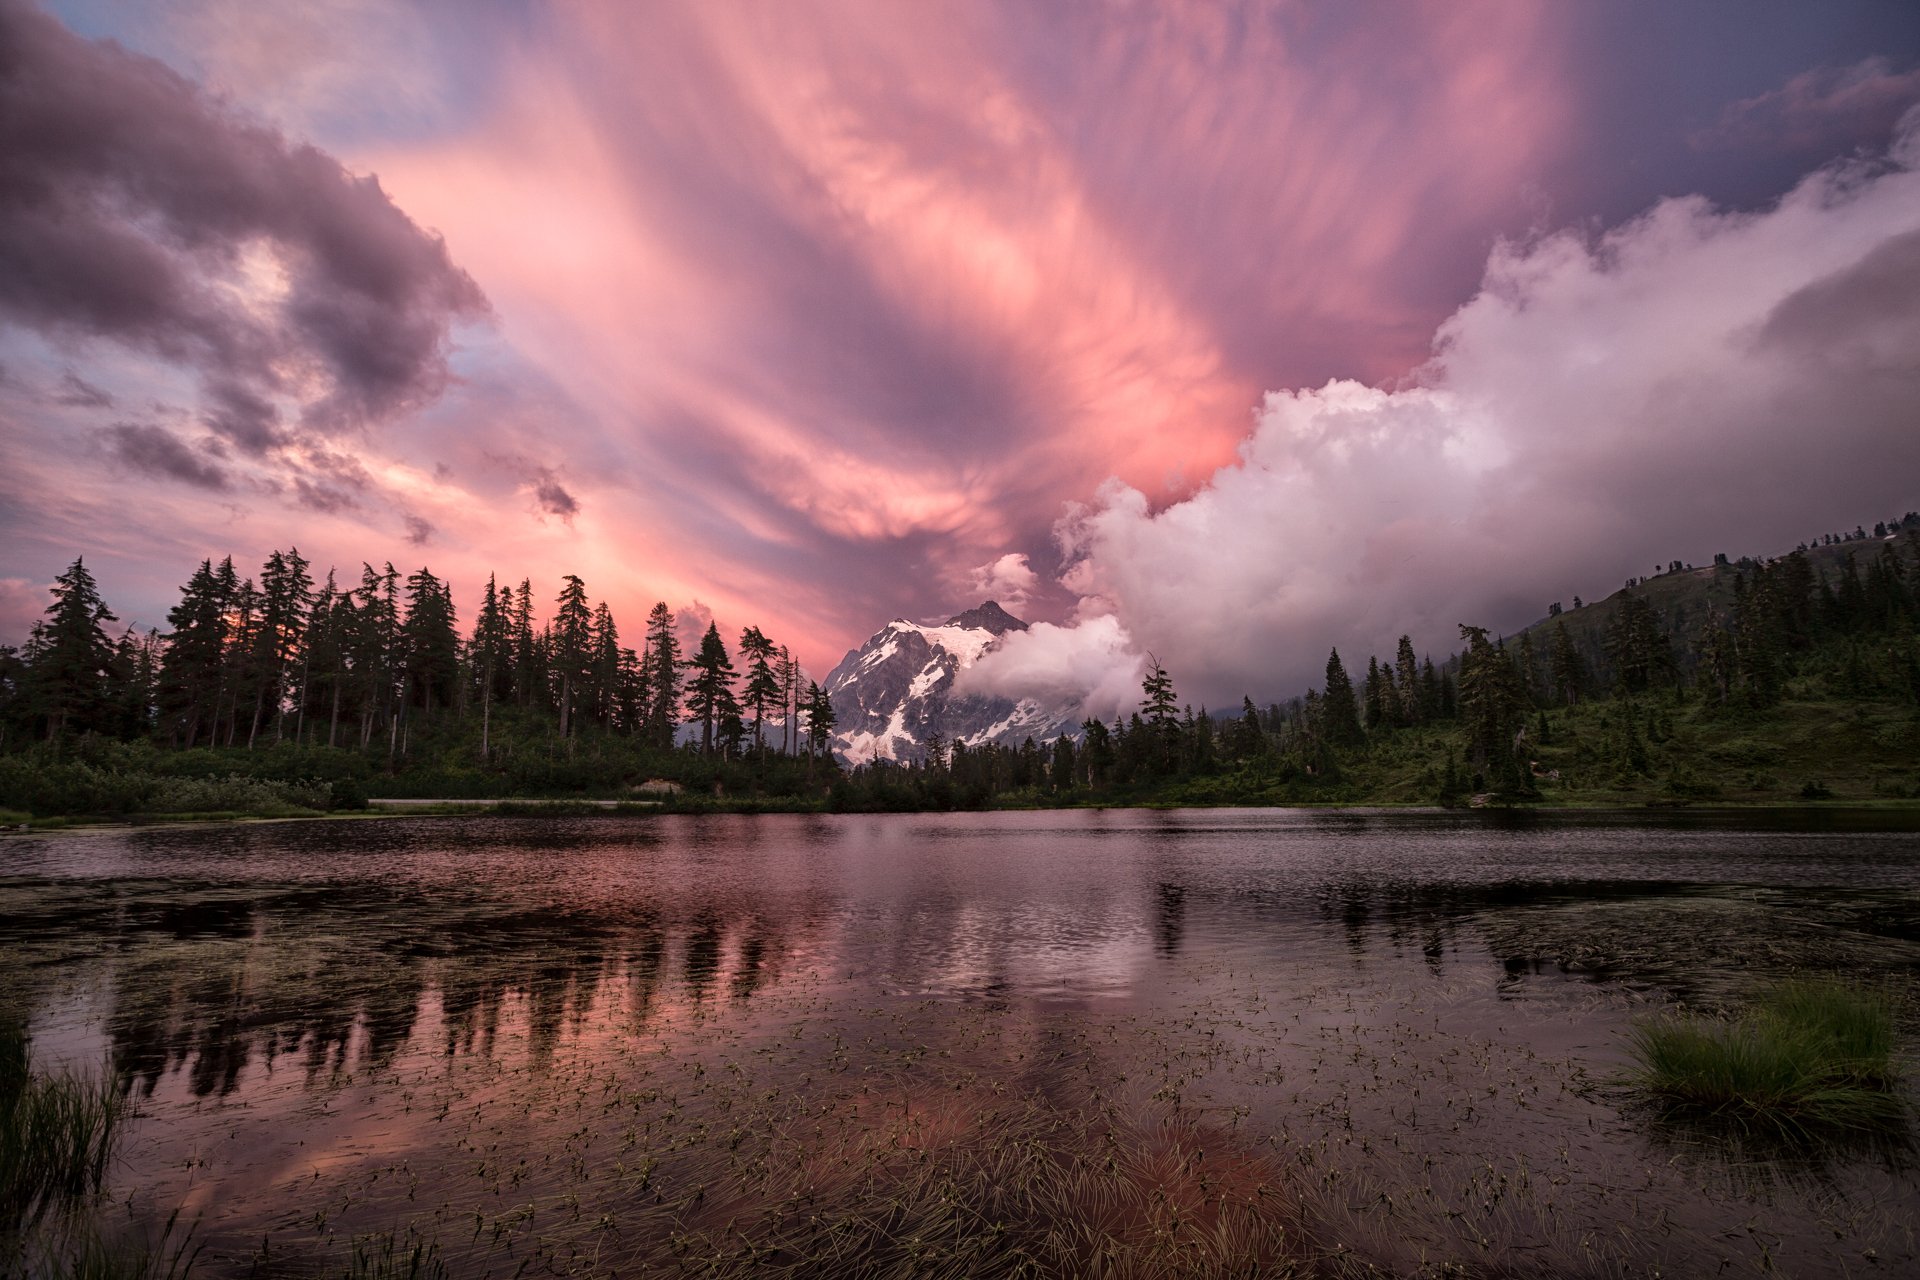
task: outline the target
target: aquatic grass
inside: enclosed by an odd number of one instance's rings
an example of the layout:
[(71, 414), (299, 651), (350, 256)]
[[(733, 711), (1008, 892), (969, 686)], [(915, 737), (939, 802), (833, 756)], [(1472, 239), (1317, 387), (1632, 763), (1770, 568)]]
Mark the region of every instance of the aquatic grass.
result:
[(21, 1019), (0, 1017), (0, 1270), (61, 1280), (169, 1280), (189, 1274), (197, 1250), (173, 1213), (153, 1242), (102, 1231), (97, 1207), (118, 1139), (132, 1107), (113, 1075), (41, 1074), (32, 1070), (30, 1037)]
[(110, 1237), (101, 1231), (98, 1223), (84, 1216), (72, 1218), (50, 1231), (37, 1231), (17, 1258), (26, 1273), (49, 1280), (188, 1280), (201, 1250), (190, 1228), (181, 1228), (178, 1209), (166, 1219), (155, 1239), (148, 1241), (138, 1234)]
[(32, 1223), (56, 1205), (70, 1204), (100, 1190), (115, 1140), (128, 1111), (127, 1101), (111, 1079), (83, 1077), (67, 1073), (41, 1077), (30, 1070), (30, 1038), (19, 1021), (0, 1022), (0, 1223), (17, 1230)]
[(1776, 985), (1746, 1015), (1729, 1020), (1664, 1016), (1645, 1021), (1634, 1027), (1632, 1045), (1639, 1067), (1630, 1082), (1669, 1104), (1700, 1114), (1732, 1117), (1793, 1130), (1871, 1128), (1901, 1123), (1909, 1108), (1897, 1091), (1894, 1002), (1884, 993), (1836, 982), (1796, 980)]

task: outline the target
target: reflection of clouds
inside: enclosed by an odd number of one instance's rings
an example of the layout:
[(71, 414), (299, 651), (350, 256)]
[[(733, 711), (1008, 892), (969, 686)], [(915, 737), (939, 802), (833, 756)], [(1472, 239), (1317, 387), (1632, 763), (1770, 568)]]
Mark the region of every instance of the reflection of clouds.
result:
[(1152, 945), (1145, 911), (1119, 904), (1088, 910), (1075, 907), (1029, 904), (1008, 911), (997, 906), (970, 903), (948, 911), (914, 913), (904, 918), (887, 948), (890, 964), (882, 980), (905, 993), (943, 995), (1015, 994), (1038, 997), (1131, 995), (1141, 974), (1152, 962)]

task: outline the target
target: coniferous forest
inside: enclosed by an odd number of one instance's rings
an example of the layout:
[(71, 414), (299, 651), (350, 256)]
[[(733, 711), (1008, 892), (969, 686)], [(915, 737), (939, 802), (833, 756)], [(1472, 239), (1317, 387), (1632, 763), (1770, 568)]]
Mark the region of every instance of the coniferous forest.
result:
[(370, 798), (646, 801), (651, 805), (902, 810), (1074, 804), (1634, 804), (1859, 802), (1920, 799), (1920, 520), (1914, 516), (1824, 537), (1778, 558), (1671, 562), (1597, 603), (1550, 604), (1544, 620), (1508, 638), (1462, 623), (1458, 650), (1435, 659), (1403, 636), (1394, 651), (1356, 662), (1330, 651), (1323, 684), (1289, 700), (1219, 713), (1182, 702), (1172, 670), (1150, 664), (1136, 710), (1047, 743), (973, 745), (932, 739), (922, 761), (841, 767), (832, 757), (833, 707), (786, 648), (752, 625), (730, 647), (715, 625), (684, 647), (671, 609), (657, 603), (634, 645), (576, 575), (551, 595), (489, 579), (465, 628), (450, 587), (430, 571), (364, 566), (357, 583), (317, 576), (297, 550), (274, 551), (254, 577), (207, 559), (190, 573), (163, 631), (122, 628), (81, 559), (57, 578), (45, 616), (22, 648), (0, 651), (0, 810), (36, 818), (238, 814), (286, 816), (365, 807)]

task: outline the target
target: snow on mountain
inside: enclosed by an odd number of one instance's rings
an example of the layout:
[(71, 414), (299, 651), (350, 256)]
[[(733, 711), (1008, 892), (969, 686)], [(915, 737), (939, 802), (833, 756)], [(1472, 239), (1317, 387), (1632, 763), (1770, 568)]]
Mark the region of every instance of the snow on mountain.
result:
[(991, 600), (934, 627), (897, 619), (845, 656), (828, 676), (825, 687), (836, 713), (835, 754), (854, 765), (880, 758), (905, 762), (922, 758), (932, 735), (974, 746), (991, 742), (1016, 745), (1029, 736), (1043, 742), (1079, 728), (1078, 706), (1044, 706), (1032, 698), (1019, 700), (949, 693), (956, 672), (973, 664), (1007, 632), (1025, 630), (1028, 625)]

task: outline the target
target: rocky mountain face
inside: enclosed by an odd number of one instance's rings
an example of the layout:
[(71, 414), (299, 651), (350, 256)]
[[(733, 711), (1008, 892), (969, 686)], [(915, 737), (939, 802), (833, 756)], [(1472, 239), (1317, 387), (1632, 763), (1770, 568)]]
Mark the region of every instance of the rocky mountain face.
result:
[(1025, 630), (1028, 625), (990, 600), (937, 626), (925, 626), (897, 618), (858, 648), (848, 652), (824, 683), (836, 714), (835, 754), (852, 765), (881, 758), (905, 762), (923, 759), (929, 740), (936, 734), (949, 742), (1018, 744), (1030, 735), (1040, 742), (1079, 728), (1078, 706), (1047, 707), (1033, 699), (1014, 700), (951, 693), (956, 672), (971, 665), (1010, 632)]

